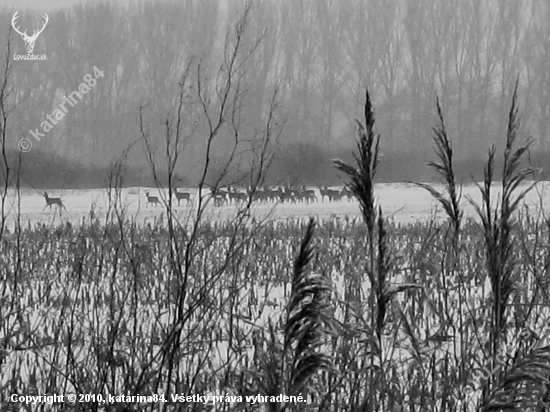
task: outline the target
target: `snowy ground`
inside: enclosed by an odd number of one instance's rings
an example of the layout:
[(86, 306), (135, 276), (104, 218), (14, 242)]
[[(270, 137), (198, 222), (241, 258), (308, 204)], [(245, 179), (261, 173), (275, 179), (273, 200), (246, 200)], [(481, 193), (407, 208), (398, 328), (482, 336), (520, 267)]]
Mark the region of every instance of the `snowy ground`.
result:
[[(42, 190), (22, 190), (20, 201), (21, 222), (23, 225), (39, 223), (54, 224), (67, 221), (75, 223), (90, 215), (91, 208), (100, 220), (105, 219), (109, 203), (108, 190), (97, 190), (48, 190), (49, 197), (60, 197), (67, 209), (60, 214), (56, 206), (43, 209), (46, 204)], [(436, 210), (437, 204), (427, 191), (407, 183), (378, 184), (374, 190), (385, 216), (397, 222), (403, 223), (429, 219), (437, 212), (437, 217), (444, 218), (441, 208)], [(344, 200), (336, 202), (322, 201), (317, 188), (315, 189), (319, 200), (311, 204), (258, 204), (253, 207), (253, 214), (258, 217), (268, 217), (275, 220), (283, 219), (316, 217), (321, 220), (332, 216), (351, 217), (359, 216), (359, 207), (357, 202)], [(149, 191), (151, 196), (158, 196), (162, 202), (167, 200), (167, 191), (150, 188), (128, 188), (121, 190), (121, 198), (127, 217), (142, 223), (152, 223), (156, 220), (166, 216), (166, 207), (162, 205), (156, 206), (148, 205), (145, 191)], [(541, 182), (529, 195), (526, 202), (531, 213), (550, 202), (550, 182)], [(480, 200), (479, 190), (474, 184), (463, 187), (463, 205), (467, 216), (475, 217), (474, 210), (467, 200), (469, 196), (476, 201)], [(208, 218), (214, 220), (231, 218), (238, 209), (234, 206), (213, 207), (212, 202), (208, 210)], [(17, 198), (14, 192), (10, 192), (6, 206), (8, 227), (12, 226), (17, 215)], [(174, 200), (176, 216), (183, 221), (194, 211), (194, 207), (182, 204), (179, 208)], [(495, 185), (494, 199), (497, 200), (499, 186)], [(196, 189), (187, 190), (195, 195)]]
[[(21, 224), (25, 225), (39, 223), (54, 224), (67, 221), (76, 223), (89, 216), (92, 209), (97, 217), (104, 221), (108, 209), (109, 199), (107, 190), (78, 190), (48, 191), (50, 197), (60, 197), (68, 210), (61, 213), (55, 208), (43, 210), (45, 203), (42, 190), (22, 191), (20, 201)], [(405, 183), (376, 185), (376, 196), (386, 215), (401, 223), (431, 219), (437, 204), (425, 190)], [(270, 286), (269, 290), (261, 288), (254, 291), (261, 305), (253, 306), (253, 312), (247, 319), (245, 299), (252, 291), (246, 287), (239, 292), (243, 302), (238, 324), (246, 335), (252, 329), (265, 328), (268, 318), (277, 318), (283, 309), (290, 290), (290, 284), (279, 283)], [(321, 219), (337, 216), (359, 217), (358, 203), (345, 201), (335, 202), (318, 202), (308, 205), (300, 204), (258, 205), (254, 207), (254, 212), (259, 218), (268, 216), (272, 219), (305, 218), (312, 216)], [(121, 198), (127, 217), (143, 223), (154, 222), (167, 214), (164, 206), (148, 206), (145, 191), (149, 191), (151, 195), (162, 197), (163, 193), (151, 188), (130, 188), (121, 190)], [(42, 336), (49, 336), (46, 328), (50, 328), (59, 312), (49, 307), (50, 301), (45, 308), (39, 305), (32, 309), (30, 303), (27, 318), (32, 330)], [(106, 320), (109, 316), (107, 306), (94, 300), (102, 294), (93, 291), (107, 289), (103, 284), (82, 285), (82, 290), (92, 297), (85, 307), (80, 308), (83, 313), (102, 313)], [(32, 351), (13, 351), (3, 366), (11, 371), (25, 355), (33, 362), (27, 362), (30, 366), (22, 368), (19, 372), (25, 379), (31, 374), (36, 361)], [(548, 203), (548, 182), (544, 182), (531, 192), (526, 202), (531, 213)], [(481, 299), (490, 288), (488, 277), (483, 285), (470, 285), (463, 297), (479, 308)], [(147, 329), (156, 323), (165, 324), (169, 320), (154, 316), (154, 308), (144, 305), (141, 310), (139, 321)], [(230, 219), (237, 210), (235, 206), (212, 207), (208, 209), (209, 219)], [(467, 215), (474, 216), (474, 210), (468, 203), (467, 196), (480, 201), (479, 189), (473, 185), (463, 188), (463, 202)], [(383, 349), (402, 362), (403, 372), (411, 360), (410, 352), (404, 348), (392, 348), (388, 346)], [(8, 214), (8, 225), (12, 225), (17, 215), (17, 197), (11, 192), (5, 209)], [(332, 276), (337, 293), (341, 297), (344, 292), (343, 272), (333, 271)], [(195, 211), (192, 206), (179, 206), (175, 203), (176, 214), (183, 220)], [(223, 340), (217, 343), (220, 363), (225, 361), (224, 356), (227, 350), (227, 342)], [(25, 299), (31, 302), (39, 302), (33, 295), (37, 289), (35, 282), (35, 287), (26, 289)], [(449, 295), (454, 307), (458, 307), (458, 288)], [(440, 351), (451, 351), (452, 341), (441, 345)], [(86, 323), (85, 318), (82, 322), (83, 330), (93, 329), (94, 325)], [(544, 313), (543, 323), (547, 323), (550, 314)], [(67, 280), (60, 277), (60, 283), (65, 287)], [(153, 301), (161, 301), (160, 297), (153, 295)], [(247, 355), (252, 356), (252, 349), (248, 347)], [(47, 359), (50, 352), (46, 350), (43, 357)], [(495, 186), (495, 202), (499, 194)], [(71, 295), (71, 299), (78, 300), (78, 295)], [(444, 218), (443, 212), (439, 211), (437, 216)], [(6, 382), (0, 378), (0, 387)], [(59, 294), (64, 288), (58, 284), (59, 290)], [(401, 283), (402, 279), (398, 278), (394, 282)], [(453, 350), (461, 351), (459, 345)], [(365, 290), (370, 285), (364, 284)], [(83, 351), (83, 357), (88, 353)], [(12, 375), (7, 374), (5, 379)]]

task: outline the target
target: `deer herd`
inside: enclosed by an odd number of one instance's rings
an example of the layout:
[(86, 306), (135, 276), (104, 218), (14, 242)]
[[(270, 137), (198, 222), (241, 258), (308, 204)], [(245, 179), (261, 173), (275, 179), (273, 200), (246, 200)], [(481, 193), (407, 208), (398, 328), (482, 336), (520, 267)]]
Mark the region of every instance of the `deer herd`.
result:
[[(230, 186), (226, 188), (217, 188), (210, 193), (214, 206), (219, 207), (223, 206), (244, 204), (249, 201), (253, 201), (265, 204), (273, 203), (294, 204), (309, 204), (319, 202), (335, 202), (345, 200), (352, 201), (354, 197), (353, 193), (349, 188), (345, 187), (342, 189), (330, 189), (327, 187), (320, 187), (316, 190), (303, 186), (299, 188), (282, 187), (282, 186), (268, 188), (270, 187), (259, 188), (255, 190), (249, 189), (243, 189), (239, 190)], [(43, 210), (49, 207), (52, 211), (52, 206), (56, 206), (60, 210), (67, 210), (64, 204), (60, 198), (50, 197), (47, 192), (43, 192), (46, 203)], [(183, 200), (186, 206), (192, 203), (192, 194), (188, 192), (181, 192), (175, 189), (173, 195), (177, 201), (178, 208)], [(145, 195), (147, 200), (146, 209), (150, 206), (161, 206), (162, 203), (158, 196), (151, 195), (149, 191), (145, 191)]]
[[(219, 207), (223, 206), (243, 204), (251, 200), (264, 204), (273, 203), (300, 204), (307, 204), (319, 202), (335, 202), (345, 200), (352, 201), (354, 197), (353, 193), (349, 188), (345, 187), (341, 190), (324, 187), (318, 187), (317, 193), (315, 189), (309, 189), (304, 186), (297, 188), (292, 188), (279, 186), (274, 188), (259, 188), (255, 190), (247, 189), (243, 189), (239, 190), (230, 186), (226, 188), (219, 188), (211, 190), (211, 196), (214, 206)], [(180, 192), (176, 188), (173, 195), (177, 198), (178, 206), (181, 206), (181, 201), (184, 200), (186, 205), (192, 203), (192, 195), (188, 192)], [(159, 197), (155, 196), (151, 196), (147, 190), (146, 193), (147, 203), (146, 207), (160, 205)]]
[(346, 187), (340, 190), (336, 189), (330, 189), (326, 187), (320, 187), (316, 190), (303, 186), (299, 188), (293, 188), (280, 186), (272, 188), (259, 188), (255, 190), (243, 190), (239, 191), (235, 188), (219, 189), (213, 192), (214, 205), (219, 206), (236, 204), (252, 200), (261, 203), (309, 204), (319, 202), (335, 202), (345, 200), (349, 201), (353, 200), (354, 196), (351, 190)]

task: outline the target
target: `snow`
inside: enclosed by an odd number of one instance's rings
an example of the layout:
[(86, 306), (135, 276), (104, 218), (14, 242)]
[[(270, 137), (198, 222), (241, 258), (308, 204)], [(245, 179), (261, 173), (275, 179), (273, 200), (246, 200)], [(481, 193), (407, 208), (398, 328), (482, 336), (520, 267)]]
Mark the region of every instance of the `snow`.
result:
[[(109, 207), (117, 196), (114, 190), (109, 191), (105, 189), (87, 190), (48, 190), (49, 197), (60, 197), (67, 209), (60, 213), (56, 206), (45, 208), (44, 190), (22, 190), (20, 200), (21, 223), (25, 225), (38, 223), (53, 224), (69, 221), (75, 223), (90, 216), (90, 211), (94, 209), (94, 215), (102, 221), (106, 219)], [(438, 219), (444, 219), (445, 215), (437, 203), (426, 190), (408, 183), (376, 184), (375, 196), (386, 217), (398, 223), (407, 223), (428, 220), (434, 216)], [(317, 218), (322, 220), (333, 217), (360, 217), (359, 204), (355, 201), (340, 200), (336, 202), (320, 201), (321, 197), (315, 187), (319, 201), (309, 204), (254, 204), (253, 213), (255, 217), (273, 220)], [(140, 223), (147, 224), (166, 217), (167, 189), (134, 187), (119, 190), (119, 198), (126, 217)], [(528, 195), (525, 202), (531, 212), (539, 209), (541, 204), (546, 204), (549, 196), (547, 188), (550, 182), (541, 182)], [(210, 201), (205, 217), (210, 220), (224, 220), (233, 218), (240, 207), (232, 205), (217, 207)], [(466, 217), (475, 217), (475, 211), (467, 199), (470, 198), (477, 202), (481, 199), (478, 188), (472, 184), (463, 187), (462, 203)], [(192, 216), (198, 204), (197, 189), (186, 189), (194, 198), (194, 205), (182, 205), (178, 207), (174, 196), (173, 209), (176, 217), (183, 222)], [(16, 193), (9, 190), (6, 209), (8, 225), (13, 224), (17, 215), (18, 206)], [(156, 206), (147, 204), (146, 191), (160, 199), (162, 205)], [(498, 184), (495, 184), (493, 198), (496, 203), (500, 193)], [(203, 194), (204, 200), (210, 196), (206, 190)], [(442, 190), (441, 185), (435, 185), (435, 189)]]

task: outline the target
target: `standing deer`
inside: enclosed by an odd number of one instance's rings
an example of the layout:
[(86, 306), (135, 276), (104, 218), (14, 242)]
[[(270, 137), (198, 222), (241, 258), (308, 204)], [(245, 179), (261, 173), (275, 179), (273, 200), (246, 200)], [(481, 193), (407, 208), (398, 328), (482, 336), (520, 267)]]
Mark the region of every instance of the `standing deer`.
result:
[(150, 196), (148, 191), (146, 191), (147, 200), (148, 202), (146, 206), (147, 207), (151, 204), (155, 205), (155, 206), (160, 204), (159, 198), (155, 196)]
[(300, 191), (302, 199), (307, 203), (313, 203), (317, 201), (317, 198), (314, 190), (310, 189), (308, 189), (304, 186), (303, 185)]
[(341, 193), (342, 197), (346, 197), (348, 201), (352, 201), (354, 198), (354, 194), (348, 187), (345, 187), (341, 190), (340, 195)]
[(228, 203), (229, 193), (229, 192), (219, 188), (216, 188), (218, 189), (212, 191), (212, 196), (214, 203), (215, 206), (220, 207)]
[(175, 195), (177, 199), (178, 203), (178, 206), (180, 206), (180, 204), (181, 200), (185, 200), (187, 205), (188, 204), (189, 204), (191, 200), (191, 194), (187, 192), (178, 192), (178, 189), (175, 189)]
[(246, 202), (248, 199), (248, 195), (244, 193), (240, 192), (235, 189), (230, 187), (228, 192), (229, 200), (237, 204)]
[(48, 192), (44, 192), (44, 196), (46, 201), (46, 204), (43, 209), (44, 211), (45, 209), (48, 205), (51, 211), (53, 205), (56, 205), (61, 209), (67, 210), (60, 198), (50, 198), (47, 193)]
[(343, 195), (339, 191), (331, 189), (328, 189), (325, 185), (324, 189), (323, 187), (319, 187), (319, 189), (321, 196), (322, 201), (324, 201), (324, 198), (327, 197), (328, 201), (332, 202), (333, 201), (337, 201), (341, 199), (342, 199)]
[(223, 195), (220, 193), (217, 192), (213, 194), (213, 196), (214, 206), (219, 207), (223, 206), (226, 200), (225, 195)]

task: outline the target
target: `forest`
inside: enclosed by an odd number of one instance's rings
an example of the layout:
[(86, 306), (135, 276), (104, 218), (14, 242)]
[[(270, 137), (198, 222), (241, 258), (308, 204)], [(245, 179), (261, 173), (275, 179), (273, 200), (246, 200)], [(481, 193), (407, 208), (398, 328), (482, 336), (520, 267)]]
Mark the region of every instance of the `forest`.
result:
[[(177, 170), (185, 186), (194, 186), (198, 178), (197, 156), (204, 155), (208, 123), (200, 108), (206, 102), (214, 112), (221, 109), (216, 93), (225, 78), (227, 59), (233, 50), (239, 66), (230, 79), (238, 86), (225, 110), (232, 112), (232, 124), (225, 123), (216, 137), (213, 165), (222, 164), (238, 133), (243, 153), (251, 150), (255, 141), (261, 140), (267, 117), (271, 119), (275, 154), (268, 179), (271, 183), (336, 184), (339, 178), (331, 166), (333, 158), (346, 158), (355, 139), (355, 118), (360, 118), (364, 90), (368, 87), (377, 111), (377, 131), (381, 136), (381, 155), (385, 158), (379, 174), (380, 181), (432, 180), (424, 165), (431, 153), (432, 126), (437, 117), (434, 101), (439, 98), (456, 155), (457, 173), (461, 179), (480, 179), (486, 150), (503, 139), (513, 85), (519, 80), (519, 105), (523, 114), (522, 133), (533, 141), (532, 163), (543, 169), (548, 156), (548, 136), (550, 112), (550, 4), (544, 0), (517, 1), (503, 0), (426, 0), (415, 2), (400, 0), (252, 1), (247, 21), (235, 43), (235, 23), (241, 16), (246, 2), (211, 0), (123, 3), (94, 2), (48, 11), (49, 23), (37, 39), (33, 53), (47, 56), (43, 61), (15, 60), (14, 55), (25, 54), (25, 44), (9, 23), (15, 10), (3, 9), (0, 18), (6, 23), (0, 37), (6, 51), (0, 66), (10, 93), (5, 106), (10, 110), (5, 127), (13, 157), (18, 158), (17, 141), (28, 137), (34, 146), (23, 157), (23, 184), (38, 187), (101, 187), (111, 166), (123, 156), (128, 164), (127, 184), (148, 185), (147, 155), (139, 143), (144, 131), (150, 139), (152, 150), (162, 152), (167, 133), (167, 119), (173, 117), (177, 100), (184, 115), (180, 129), (185, 137)], [(104, 73), (95, 86), (39, 142), (31, 134), (95, 68)], [(31, 32), (43, 23), (42, 10), (20, 10), (18, 24)], [(242, 169), (251, 162), (242, 154)]]

